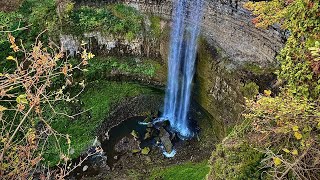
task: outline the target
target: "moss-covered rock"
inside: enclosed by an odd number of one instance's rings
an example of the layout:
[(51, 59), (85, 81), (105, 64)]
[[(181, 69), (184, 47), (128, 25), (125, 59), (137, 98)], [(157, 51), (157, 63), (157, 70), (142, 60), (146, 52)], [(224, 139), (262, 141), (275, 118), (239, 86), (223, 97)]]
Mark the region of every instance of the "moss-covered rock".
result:
[(243, 108), (244, 100), (240, 91), (240, 84), (241, 86), (239, 75), (233, 70), (228, 69), (229, 65), (227, 61), (223, 56), (222, 52), (219, 53), (217, 49), (211, 47), (202, 39), (198, 49), (197, 68), (195, 80), (195, 84), (194, 93), (196, 100), (212, 117), (215, 123), (220, 124), (219, 129), (219, 135), (220, 139), (226, 136), (226, 131), (228, 127), (236, 124), (239, 119), (239, 115)]
[(241, 87), (241, 91), (244, 97), (250, 98), (254, 98), (259, 92), (259, 87), (256, 83), (252, 82), (250, 82), (245, 84), (243, 85), (245, 86)]

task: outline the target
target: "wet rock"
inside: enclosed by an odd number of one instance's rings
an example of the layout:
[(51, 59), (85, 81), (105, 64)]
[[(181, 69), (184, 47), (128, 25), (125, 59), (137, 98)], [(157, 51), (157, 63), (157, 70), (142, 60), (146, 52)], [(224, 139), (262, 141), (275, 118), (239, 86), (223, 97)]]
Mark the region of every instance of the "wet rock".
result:
[(148, 147), (146, 147), (141, 150), (141, 154), (145, 155), (149, 154), (150, 150), (150, 148)]
[(124, 152), (122, 151), (129, 152), (133, 152), (133, 150), (140, 150), (139, 144), (140, 142), (132, 138), (126, 137), (122, 138), (115, 146), (115, 150), (118, 152)]
[(110, 168), (107, 164), (107, 157), (103, 155), (99, 154), (92, 156), (89, 161), (90, 161), (90, 168), (92, 167), (93, 170), (106, 169), (110, 169)]
[(82, 170), (83, 170), (84, 173), (88, 168), (88, 167), (89, 166), (85, 165)]
[(148, 123), (152, 121), (152, 118), (150, 117), (146, 117), (148, 118), (145, 118), (143, 122)]
[(167, 153), (171, 153), (173, 147), (172, 143), (170, 139), (170, 134), (162, 127), (160, 127), (160, 132), (159, 136), (162, 143)]
[(131, 133), (132, 136), (136, 139), (140, 138), (139, 137), (139, 135), (137, 131), (133, 130)]

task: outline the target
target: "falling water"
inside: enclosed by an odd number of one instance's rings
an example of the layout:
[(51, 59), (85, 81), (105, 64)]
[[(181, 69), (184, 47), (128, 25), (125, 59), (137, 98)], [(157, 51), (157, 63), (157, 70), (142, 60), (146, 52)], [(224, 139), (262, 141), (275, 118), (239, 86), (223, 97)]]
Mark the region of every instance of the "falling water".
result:
[(171, 35), (170, 50), (168, 68), (168, 80), (164, 108), (164, 112), (162, 118), (169, 119), (171, 127), (175, 131), (181, 136), (186, 138), (194, 135), (188, 124), (188, 117), (187, 115), (189, 110), (192, 81), (195, 69), (195, 64), (197, 45), (197, 39), (200, 32), (200, 26), (202, 15), (203, 0), (176, 0), (173, 15), (173, 22)]

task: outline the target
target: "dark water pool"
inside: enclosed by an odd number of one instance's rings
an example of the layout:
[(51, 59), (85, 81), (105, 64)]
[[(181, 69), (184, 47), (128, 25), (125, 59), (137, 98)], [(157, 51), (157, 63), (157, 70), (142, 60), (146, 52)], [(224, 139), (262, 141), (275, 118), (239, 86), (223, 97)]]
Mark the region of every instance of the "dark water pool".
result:
[(109, 133), (108, 131), (109, 138), (101, 143), (101, 146), (105, 153), (108, 158), (107, 163), (111, 168), (115, 162), (120, 158), (122, 154), (127, 152), (118, 152), (115, 150), (115, 146), (119, 141), (125, 137), (132, 138), (131, 132), (134, 130), (134, 131), (138, 132), (139, 138), (139, 139), (143, 139), (143, 137), (146, 132), (146, 126), (144, 125), (139, 124), (139, 122), (143, 122), (146, 117), (140, 116), (136, 116), (138, 117), (127, 118), (129, 119), (125, 120), (118, 125), (110, 129)]

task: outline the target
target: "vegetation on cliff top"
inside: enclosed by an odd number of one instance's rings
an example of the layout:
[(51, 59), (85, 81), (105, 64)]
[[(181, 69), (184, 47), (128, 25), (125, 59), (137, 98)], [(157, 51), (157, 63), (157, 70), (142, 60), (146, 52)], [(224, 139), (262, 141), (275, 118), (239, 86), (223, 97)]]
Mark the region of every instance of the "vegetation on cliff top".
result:
[(247, 107), (244, 116), (245, 119), (242, 124), (237, 126), (217, 148), (212, 157), (212, 167), (210, 176), (219, 179), (248, 179), (252, 178), (256, 179), (263, 178), (261, 179), (284, 178), (306, 178), (306, 179), (319, 177), (320, 171), (318, 170), (320, 166), (318, 159), (320, 158), (319, 154), (320, 142), (319, 138), (320, 134), (320, 107), (315, 103), (310, 103), (310, 101), (304, 98), (293, 97), (288, 93), (283, 92), (278, 97), (270, 97), (270, 92), (266, 91), (264, 96), (259, 95), (256, 100), (247, 100)]
[(63, 18), (63, 22), (62, 26), (64, 33), (71, 33), (77, 35), (82, 35), (87, 32), (98, 31), (110, 36), (110, 35), (121, 36), (125, 37), (127, 40), (131, 40), (136, 37), (140, 34), (142, 29), (143, 17), (138, 11), (131, 7), (121, 4), (114, 5), (110, 5), (102, 8), (97, 8), (85, 6), (72, 10), (71, 10), (69, 14)]
[[(127, 40), (131, 40), (138, 37), (142, 31), (143, 25), (143, 16), (138, 11), (131, 7), (123, 4), (110, 5), (98, 8), (85, 6), (75, 7), (75, 4), (68, 0), (63, 1), (47, 0), (24, 0), (20, 7), (19, 5), (15, 11), (7, 12), (0, 11), (0, 31), (10, 31), (15, 38), (23, 40), (25, 47), (29, 47), (41, 32), (48, 31), (40, 37), (43, 42), (46, 42), (50, 39), (58, 43), (60, 34), (66, 34), (83, 35), (84, 32), (100, 31), (106, 35), (111, 36), (119, 36), (123, 37)], [(0, 58), (5, 58), (8, 52), (9, 45), (5, 34), (1, 33), (0, 36)], [(20, 30), (27, 29), (24, 31)]]

